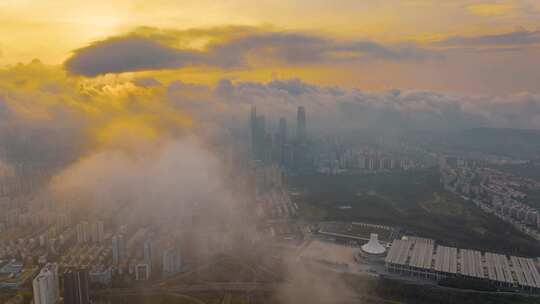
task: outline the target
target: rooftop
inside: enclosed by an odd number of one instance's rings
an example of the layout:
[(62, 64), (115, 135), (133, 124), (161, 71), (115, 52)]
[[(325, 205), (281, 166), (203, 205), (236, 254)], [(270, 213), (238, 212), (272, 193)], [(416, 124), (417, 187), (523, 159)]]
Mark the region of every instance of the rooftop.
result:
[(418, 243), (417, 239), (401, 239), (393, 242), (385, 261), (387, 263), (423, 269), (440, 273), (457, 274), (474, 278), (485, 279), (527, 287), (540, 288), (540, 273), (537, 264), (534, 259), (514, 256), (509, 256), (487, 252), (483, 254), (480, 251), (435, 245), (432, 239), (430, 242), (423, 241), (428, 239), (422, 239)]

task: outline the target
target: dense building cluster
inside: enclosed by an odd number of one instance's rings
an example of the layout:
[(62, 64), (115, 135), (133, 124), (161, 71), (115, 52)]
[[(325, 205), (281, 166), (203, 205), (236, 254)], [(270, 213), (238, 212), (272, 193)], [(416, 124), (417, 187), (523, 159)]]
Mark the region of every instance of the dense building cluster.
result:
[(357, 148), (349, 148), (342, 151), (336, 150), (320, 154), (315, 161), (317, 165), (317, 171), (321, 173), (330, 174), (337, 174), (351, 170), (359, 170), (373, 172), (381, 171), (404, 170), (417, 169), (421, 164), (410, 159), (405, 159), (392, 156), (386, 155), (365, 149)]
[(49, 171), (43, 165), (23, 163), (18, 163), (9, 168), (4, 168), (0, 167), (0, 197), (14, 197), (34, 192), (40, 189), (47, 181), (49, 177)]
[(308, 146), (308, 139), (306, 123), (306, 113), (304, 107), (299, 107), (297, 112), (296, 131), (295, 136), (289, 136), (287, 119), (283, 117), (279, 118), (279, 124), (277, 129), (273, 134), (267, 123), (266, 119), (264, 115), (258, 115), (254, 105), (251, 110), (250, 119), (250, 131), (252, 156), (254, 160), (258, 160), (267, 163), (276, 163), (282, 166), (290, 169), (301, 170), (309, 166), (311, 161)]
[(441, 181), (446, 190), (460, 195), (478, 205), (482, 210), (494, 214), (503, 220), (514, 225), (518, 229), (523, 231), (536, 239), (540, 239), (540, 211), (526, 203), (527, 195), (524, 191), (529, 190), (536, 190), (540, 189), (540, 183), (530, 179), (502, 172), (482, 165), (472, 161), (459, 160), (450, 161), (444, 156), (440, 162)]

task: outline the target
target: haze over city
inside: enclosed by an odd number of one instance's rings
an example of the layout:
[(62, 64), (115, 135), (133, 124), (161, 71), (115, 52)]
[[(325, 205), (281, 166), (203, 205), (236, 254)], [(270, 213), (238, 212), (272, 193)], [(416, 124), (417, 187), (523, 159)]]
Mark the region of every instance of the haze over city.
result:
[(536, 0), (485, 0), (277, 1), (140, 1), (0, 0), (0, 299), (0, 303), (69, 304), (184, 303), (538, 303), (540, 290), (540, 2)]

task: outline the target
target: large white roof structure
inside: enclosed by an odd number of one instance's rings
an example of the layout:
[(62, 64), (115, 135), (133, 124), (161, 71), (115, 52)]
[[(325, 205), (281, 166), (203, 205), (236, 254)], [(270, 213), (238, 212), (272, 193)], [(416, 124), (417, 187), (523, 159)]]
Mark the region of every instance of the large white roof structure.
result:
[(361, 247), (362, 251), (367, 252), (365, 253), (377, 255), (385, 253), (386, 249), (383, 245), (380, 244), (378, 239), (378, 235), (374, 233), (371, 233), (369, 242), (365, 244)]
[(429, 242), (420, 242), (416, 239), (408, 239), (394, 240), (385, 260), (387, 264), (429, 271), (435, 273), (446, 275), (459, 275), (471, 278), (485, 279), (501, 283), (514, 284), (524, 288), (536, 288), (540, 289), (540, 270), (535, 259), (504, 255), (480, 251), (435, 245), (432, 240)]

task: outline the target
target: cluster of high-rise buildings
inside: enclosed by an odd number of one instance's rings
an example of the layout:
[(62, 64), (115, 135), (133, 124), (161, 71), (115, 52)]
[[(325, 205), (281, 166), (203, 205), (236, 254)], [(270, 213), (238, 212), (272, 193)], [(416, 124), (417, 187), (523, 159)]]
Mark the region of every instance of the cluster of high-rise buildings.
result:
[(111, 243), (111, 252), (113, 276), (132, 276), (138, 281), (145, 281), (157, 276), (160, 272), (162, 277), (169, 277), (178, 273), (182, 270), (182, 257), (180, 247), (178, 242), (172, 242), (164, 240), (155, 240), (154, 236), (145, 228), (138, 229), (129, 237), (128, 232), (123, 226), (118, 233), (112, 236)]
[(104, 222), (101, 220), (95, 220), (90, 222), (87, 221), (83, 221), (77, 224), (76, 228), (77, 236), (77, 242), (81, 244), (84, 243), (102, 243), (104, 240)]
[[(59, 273), (59, 268), (57, 264), (53, 263), (48, 263), (42, 268), (37, 276), (32, 280), (33, 298), (33, 304), (55, 304), (60, 303), (61, 299), (63, 304), (89, 304), (89, 281), (88, 272), (85, 270), (68, 270), (60, 278)], [(59, 284), (61, 279), (63, 284)], [(64, 291), (61, 294), (60, 290)]]
[[(58, 298), (58, 293), (48, 293), (42, 290), (54, 290), (43, 286), (60, 285), (60, 289), (64, 294), (64, 303), (89, 303), (85, 299), (88, 295), (88, 288), (78, 291), (72, 286), (110, 286), (117, 280), (130, 282), (135, 280), (144, 281), (154, 278), (169, 277), (182, 271), (183, 261), (178, 241), (172, 244), (168, 233), (160, 234), (157, 238), (149, 229), (133, 227), (130, 231), (121, 223), (116, 231), (109, 226), (116, 224), (111, 222), (112, 218), (106, 214), (104, 219), (78, 214), (71, 208), (61, 208), (57, 205), (40, 202), (26, 197), (6, 198), (0, 201), (0, 206), (9, 211), (0, 216), (1, 231), (0, 240), (0, 288), (19, 288), (28, 284), (34, 284), (34, 292), (41, 302), (34, 303), (57, 303), (51, 299)], [(83, 299), (82, 301), (68, 302), (69, 297)], [(32, 280), (37, 273), (36, 280)]]
[[(48, 204), (44, 204), (35, 199), (31, 196), (23, 196), (11, 199), (4, 197), (0, 203), (0, 208), (7, 211), (0, 216), (0, 267), (4, 261), (13, 260), (20, 261), (22, 265), (25, 265), (25, 270), (30, 269), (39, 262), (47, 259), (48, 256), (55, 256), (61, 254), (67, 245), (74, 236), (71, 226), (71, 217), (65, 212), (52, 208)], [(15, 278), (26, 271), (15, 271), (12, 277)]]
[(27, 165), (20, 165), (5, 174), (0, 173), (0, 197), (4, 196), (8, 196), (12, 197), (20, 195), (34, 192), (39, 189), (47, 179), (46, 171), (40, 167)]
[(0, 216), (0, 232), (12, 228), (31, 228), (47, 226), (51, 225), (64, 227), (69, 220), (66, 216), (66, 212), (60, 208), (54, 208), (52, 203), (48, 201), (38, 199), (33, 195), (23, 195), (14, 197), (0, 196), (0, 208), (5, 211)]
[(307, 131), (306, 122), (306, 112), (304, 107), (298, 107), (297, 111), (296, 128), (296, 135), (290, 136), (288, 132), (288, 124), (285, 117), (279, 118), (279, 124), (277, 130), (272, 131), (267, 124), (266, 116), (257, 114), (256, 106), (253, 106), (250, 114), (250, 127), (251, 149), (253, 159), (266, 163), (270, 163), (274, 162), (291, 169), (301, 169), (309, 164)]
[(306, 109), (302, 107), (297, 108), (296, 122), (294, 134), (289, 134), (289, 125), (285, 117), (281, 117), (276, 128), (272, 129), (269, 125), (266, 117), (258, 113), (256, 107), (252, 105), (250, 116), (250, 132), (252, 159), (268, 164), (276, 163), (288, 170), (295, 171), (302, 171), (308, 169), (314, 169), (321, 173), (334, 174), (349, 170), (386, 171), (391, 170), (406, 170), (418, 168), (421, 164), (417, 161), (401, 156), (394, 156), (398, 153), (386, 153), (358, 147), (345, 148), (340, 144), (336, 144), (337, 139), (333, 137), (327, 142), (315, 136), (311, 136), (308, 141)]

